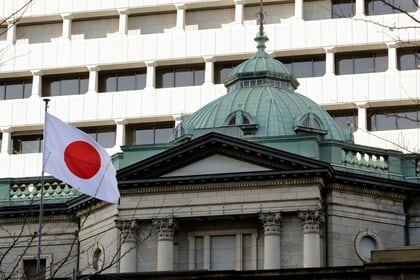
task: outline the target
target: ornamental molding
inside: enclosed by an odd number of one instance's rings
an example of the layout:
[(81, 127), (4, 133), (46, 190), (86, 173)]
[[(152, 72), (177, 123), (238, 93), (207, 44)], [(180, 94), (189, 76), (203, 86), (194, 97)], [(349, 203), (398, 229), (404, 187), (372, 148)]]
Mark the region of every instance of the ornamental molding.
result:
[[(37, 216), (26, 216), (16, 217), (16, 216), (8, 218), (3, 216), (0, 220), (0, 225), (22, 224), (37, 223), (39, 222), (39, 216), (35, 215)], [(43, 221), (44, 223), (49, 222), (76, 222), (77, 218), (73, 215), (65, 215), (60, 214), (56, 215), (47, 215), (43, 216)]]
[(407, 196), (408, 195), (389, 191), (375, 189), (364, 187), (366, 188), (360, 187), (347, 185), (338, 183), (335, 183), (328, 186), (328, 187), (334, 191), (339, 191), (349, 193), (365, 195), (377, 198), (380, 197), (394, 200), (402, 202), (402, 201), (406, 200)]
[(126, 221), (117, 220), (116, 223), (116, 227), (120, 230), (121, 234), (121, 242), (124, 243), (136, 243), (137, 239), (137, 235), (138, 223), (136, 220)]
[(158, 237), (158, 241), (169, 240), (167, 241), (172, 241), (174, 240), (174, 236), (176, 224), (174, 219), (172, 218), (165, 218), (167, 219), (163, 219), (153, 220), (152, 224), (155, 226), (157, 233)]
[(273, 180), (250, 181), (242, 182), (227, 182), (215, 183), (201, 184), (183, 185), (179, 184), (175, 185), (148, 186), (136, 187), (132, 187), (128, 189), (120, 189), (121, 194), (128, 195), (151, 193), (177, 192), (200, 191), (216, 190), (237, 189), (246, 189), (250, 188), (254, 189), (256, 188), (279, 187), (284, 186), (286, 187), (296, 185), (313, 185), (324, 186), (324, 180), (319, 177), (315, 178), (305, 178), (293, 179)]
[(258, 216), (261, 221), (263, 225), (264, 235), (280, 235), (281, 225), (281, 213), (262, 213)]

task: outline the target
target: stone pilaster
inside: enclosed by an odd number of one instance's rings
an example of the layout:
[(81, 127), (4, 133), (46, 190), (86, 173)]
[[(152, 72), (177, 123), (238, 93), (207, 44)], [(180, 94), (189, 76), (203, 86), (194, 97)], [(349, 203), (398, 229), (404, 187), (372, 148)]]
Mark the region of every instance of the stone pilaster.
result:
[(280, 249), (280, 234), (281, 224), (280, 226), (281, 218), (281, 213), (262, 213), (259, 217), (263, 225), (264, 235), (264, 269), (280, 269), (280, 256), (281, 258)]
[(153, 221), (153, 225), (155, 226), (157, 234), (157, 271), (170, 271), (174, 269), (174, 238), (175, 228), (176, 224), (173, 218), (168, 218), (166, 219), (161, 219)]
[(303, 237), (303, 267), (320, 267), (321, 263), (320, 246), (320, 226), (322, 221), (322, 217), (319, 211), (306, 211), (298, 213), (298, 218), (302, 219)]
[(117, 221), (117, 227), (121, 232), (120, 238), (121, 242), (120, 259), (120, 273), (129, 272), (136, 272), (136, 261), (137, 253), (136, 255), (137, 241), (137, 232), (138, 226), (137, 221)]

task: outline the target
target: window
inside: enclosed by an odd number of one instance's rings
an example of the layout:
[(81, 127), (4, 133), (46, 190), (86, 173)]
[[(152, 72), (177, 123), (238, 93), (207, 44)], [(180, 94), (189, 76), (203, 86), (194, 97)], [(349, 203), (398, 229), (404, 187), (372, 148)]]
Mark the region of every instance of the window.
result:
[(146, 69), (139, 69), (141, 70), (117, 71), (108, 71), (99, 73), (99, 92), (127, 91), (132, 90), (137, 90), (144, 89), (146, 84)]
[(0, 80), (0, 100), (20, 99), (27, 98), (31, 96), (32, 88), (32, 78), (20, 78), (18, 79), (10, 79)]
[(28, 280), (39, 280), (46, 279), (46, 260), (44, 259), (40, 259), (40, 274), (37, 278), (36, 271), (37, 273), (37, 259), (25, 259), (27, 260), (23, 260), (23, 274), (24, 274), (22, 278)]
[(152, 144), (167, 143), (173, 133), (174, 129), (174, 122), (163, 122), (165, 123), (143, 124), (131, 125), (127, 126), (126, 134), (127, 136), (127, 142), (126, 140), (127, 145), (141, 145)]
[(336, 54), (336, 65), (335, 73), (338, 75), (368, 73), (383, 72), (387, 70), (388, 66), (388, 62), (387, 51), (366, 51), (368, 52), (352, 53), (344, 53)]
[(11, 141), (12, 139), (12, 145), (13, 151), (11, 153), (16, 154), (42, 153), (42, 146), (43, 140), (42, 142), (43, 137), (42, 133), (36, 134), (27, 134), (15, 133), (17, 134), (12, 134)]
[(291, 57), (276, 58), (280, 61), (287, 67), (289, 71), (293, 76), (297, 78), (310, 77), (319, 77), (325, 75), (325, 55), (320, 55), (318, 56), (305, 56), (301, 57), (297, 56)]
[(257, 233), (253, 230), (244, 230), (237, 232), (230, 231), (210, 232), (199, 232), (189, 234), (189, 266), (190, 270), (200, 270), (204, 269), (215, 270), (247, 270), (256, 269), (256, 245)]
[(246, 113), (240, 110), (237, 111), (231, 114), (227, 118), (226, 124), (229, 126), (239, 125), (243, 125), (250, 124), (251, 120), (251, 117)]
[(116, 129), (115, 126), (107, 126), (103, 127), (96, 127), (80, 128), (85, 132), (89, 135), (89, 136), (103, 147), (106, 148), (110, 148), (114, 146), (115, 144), (116, 133)]
[(192, 65), (194, 66), (186, 65), (181, 65), (183, 66), (157, 68), (156, 72), (156, 87), (159, 88), (180, 87), (189, 86), (202, 85), (204, 82), (204, 65)]
[(358, 125), (358, 116), (356, 108), (355, 110), (345, 110), (329, 111), (329, 113), (337, 124), (341, 129), (348, 129), (349, 127), (349, 123), (353, 129), (357, 131)]
[(418, 8), (417, 0), (383, 0), (385, 1), (379, 0), (367, 0), (365, 1), (367, 15), (380, 15), (397, 13), (408, 12), (415, 12)]
[(368, 110), (368, 129), (371, 131), (394, 130), (409, 129), (413, 129), (420, 128), (420, 108), (417, 106), (407, 106), (407, 107), (373, 108)]
[(400, 48), (397, 53), (398, 59), (398, 69), (401, 70), (409, 70), (420, 69), (420, 48)]
[(53, 96), (59, 96), (72, 95), (85, 94), (88, 90), (88, 80), (89, 78), (88, 73), (81, 73), (79, 74), (66, 75), (58, 76), (44, 76), (42, 80), (42, 86), (43, 90), (42, 97)]
[(353, 17), (355, 14), (355, 0), (332, 0), (332, 18), (346, 18)]
[(241, 63), (243, 61), (234, 61), (230, 62), (216, 62), (214, 66), (214, 83), (217, 84), (223, 84), (224, 80), (229, 76), (233, 69), (235, 67)]

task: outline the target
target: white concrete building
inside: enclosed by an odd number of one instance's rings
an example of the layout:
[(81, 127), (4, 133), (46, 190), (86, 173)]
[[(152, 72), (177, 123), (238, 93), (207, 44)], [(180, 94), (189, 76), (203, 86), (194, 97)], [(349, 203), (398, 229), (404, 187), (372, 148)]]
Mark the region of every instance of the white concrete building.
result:
[[(170, 131), (183, 115), (188, 115), (226, 92), (222, 82), (232, 67), (251, 56), (255, 49), (253, 39), (258, 29), (256, 17), (259, 7), (257, 0), (219, 0), (212, 1), (184, 0), (58, 1), (36, 0), (30, 1), (0, 1), (0, 125), (1, 131), (0, 178), (32, 176), (39, 176), (41, 172), (40, 155), (44, 105), (42, 100), (45, 96), (51, 99), (49, 112), (73, 125), (87, 130), (112, 153), (120, 151), (120, 146), (165, 141)], [(397, 149), (407, 152), (418, 152), (420, 143), (419, 74), (418, 66), (419, 32), (414, 26), (418, 25), (411, 17), (418, 18), (420, 11), (410, 1), (394, 0), (396, 5), (410, 11), (409, 16), (384, 6), (375, 0), (321, 1), (296, 0), (292, 1), (265, 1), (265, 30), (270, 39), (267, 43), (267, 52), (287, 65), (297, 77), (300, 85), (296, 90), (324, 107), (345, 127), (346, 119), (354, 124), (356, 143), (377, 147)]]
[[(193, 277), (203, 272), (222, 271), (235, 280), (236, 272), (283, 273), (285, 269), (300, 269), (311, 276), (312, 271), (322, 274), (332, 267), (339, 274), (358, 267), (351, 277), (358, 280), (364, 264), (371, 264), (373, 251), (418, 247), (420, 243), (420, 156), (418, 152), (420, 107), (417, 85), (417, 56), (415, 20), (419, 12), (406, 1), (392, 1), (400, 8), (392, 9), (374, 0), (304, 1), (268, 1), (264, 3), (265, 25), (256, 24), (256, 15), (260, 10), (259, 1), (35, 1), (0, 1), (4, 20), (1, 26), (0, 89), (1, 135), (0, 178), (0, 278), (17, 279), (34, 277), (35, 265), (43, 278), (86, 276), (104, 273), (127, 278), (158, 275), (164, 278), (175, 272)], [(105, 203), (74, 191), (71, 187), (46, 175), (42, 246), (36, 246), (39, 208), (43, 118), (46, 98), (50, 99), (48, 111), (63, 120), (86, 131), (113, 155), (121, 197), (118, 204)], [(399, 9), (409, 10), (409, 14), (399, 13)], [(37, 248), (42, 250), (37, 262)], [(318, 103), (328, 110), (333, 118)]]

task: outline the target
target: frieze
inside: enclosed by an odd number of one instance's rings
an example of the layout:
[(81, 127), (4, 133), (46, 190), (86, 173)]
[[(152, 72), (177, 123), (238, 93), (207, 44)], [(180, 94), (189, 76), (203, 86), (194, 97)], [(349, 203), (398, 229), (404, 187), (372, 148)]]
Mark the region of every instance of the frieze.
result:
[[(39, 219), (39, 218), (38, 214), (34, 216), (28, 216), (14, 217), (6, 218), (4, 217), (0, 219), (0, 225), (19, 224), (38, 223)], [(48, 215), (43, 217), (43, 222), (76, 222), (77, 218), (73, 215)]]
[(242, 182), (227, 182), (202, 184), (184, 185), (180, 184), (172, 185), (166, 185), (146, 187), (133, 187), (129, 189), (120, 189), (121, 194), (126, 195), (141, 194), (148, 193), (171, 192), (205, 191), (212, 190), (240, 189), (245, 189), (250, 188), (257, 189), (260, 187), (276, 187), (280, 186), (303, 185), (319, 185), (324, 186), (324, 180), (320, 177), (314, 178), (299, 178), (293, 179), (271, 180), (252, 181)]
[(347, 185), (343, 184), (335, 183), (328, 186), (327, 187), (333, 190), (343, 191), (343, 192), (359, 194), (363, 195), (367, 195), (375, 198), (380, 197), (386, 198), (399, 201), (403, 201), (406, 199), (406, 195), (389, 191), (367, 188), (360, 187)]

